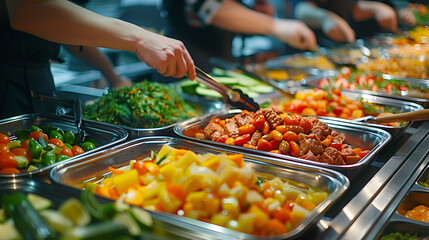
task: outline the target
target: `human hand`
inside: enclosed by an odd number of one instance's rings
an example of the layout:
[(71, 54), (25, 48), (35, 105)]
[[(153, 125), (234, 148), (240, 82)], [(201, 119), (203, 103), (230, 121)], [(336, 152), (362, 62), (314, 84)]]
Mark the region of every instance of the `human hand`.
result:
[(178, 78), (183, 77), (186, 73), (191, 80), (195, 79), (195, 68), (194, 63), (189, 53), (181, 41), (166, 37), (158, 34), (143, 30), (145, 32), (138, 43), (136, 53), (140, 60), (146, 63), (150, 67), (154, 68), (161, 74), (165, 76), (172, 76)]
[(325, 35), (331, 39), (336, 42), (348, 42), (350, 43), (355, 41), (355, 33), (353, 30), (344, 19), (337, 15), (333, 13), (329, 13), (326, 18), (323, 19), (321, 26), (322, 31), (326, 34)]
[(255, 2), (252, 8), (254, 10), (259, 12), (264, 13), (268, 15), (273, 16), (275, 15), (275, 9), (273, 5), (266, 0), (255, 0)]
[(416, 24), (416, 19), (414, 14), (411, 9), (405, 8), (399, 10), (399, 16), (400, 20), (412, 26), (415, 26)]
[(130, 86), (132, 85), (132, 81), (126, 77), (121, 77), (117, 76), (119, 77), (114, 81), (110, 81), (110, 82), (112, 86), (112, 88), (117, 89), (121, 87)]
[(383, 28), (384, 28), (393, 32), (397, 32), (397, 21), (396, 14), (394, 10), (394, 9), (387, 5), (382, 3), (378, 3), (374, 12), (374, 17), (379, 25)]
[(312, 30), (305, 25), (302, 21), (297, 20), (293, 20), (277, 19), (274, 23), (273, 32), (273, 36), (286, 43), (296, 48), (301, 49), (307, 49), (312, 50), (317, 48), (316, 38)]

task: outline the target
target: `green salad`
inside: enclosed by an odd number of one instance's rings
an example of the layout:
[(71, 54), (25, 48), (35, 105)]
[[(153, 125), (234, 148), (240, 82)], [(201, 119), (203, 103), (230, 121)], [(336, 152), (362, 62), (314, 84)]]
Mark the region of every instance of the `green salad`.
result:
[(104, 95), (98, 100), (92, 104), (86, 105), (83, 110), (84, 118), (131, 127), (140, 128), (153, 128), (166, 126), (193, 117), (198, 116), (200, 113), (188, 104), (172, 89), (160, 83), (147, 81), (134, 84), (130, 86), (112, 90), (107, 94)]
[(404, 234), (398, 232), (394, 232), (383, 236), (380, 240), (412, 240), (417, 238), (418, 237), (417, 233), (415, 234), (406, 233)]

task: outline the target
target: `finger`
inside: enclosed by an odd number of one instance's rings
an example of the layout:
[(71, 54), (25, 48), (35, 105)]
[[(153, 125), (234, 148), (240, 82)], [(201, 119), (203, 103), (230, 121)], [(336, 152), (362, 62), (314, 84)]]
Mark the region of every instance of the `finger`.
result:
[(166, 71), (164, 75), (165, 76), (174, 76), (176, 73), (176, 61), (174, 53), (174, 51), (168, 48), (169, 49), (165, 49), (167, 57), (167, 64), (166, 62), (167, 67)]
[(187, 70), (188, 77), (190, 80), (194, 80), (196, 76), (194, 61), (193, 60), (187, 49), (185, 47), (183, 54), (184, 59), (185, 59)]
[(183, 77), (185, 75), (186, 71), (186, 62), (183, 56), (182, 51), (183, 50), (176, 50), (176, 75), (175, 73), (174, 77), (179, 78)]
[(155, 68), (161, 75), (164, 75), (167, 71), (167, 62), (162, 62), (158, 64)]

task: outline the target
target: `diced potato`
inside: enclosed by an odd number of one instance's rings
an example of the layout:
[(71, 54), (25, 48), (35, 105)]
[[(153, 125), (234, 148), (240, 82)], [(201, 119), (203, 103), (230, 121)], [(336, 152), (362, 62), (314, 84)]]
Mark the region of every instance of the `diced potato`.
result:
[(195, 153), (191, 151), (187, 151), (187, 153), (182, 156), (184, 157), (182, 157), (176, 162), (176, 166), (180, 168), (188, 168), (193, 162), (199, 163), (199, 160)]
[(254, 232), (254, 223), (256, 218), (256, 214), (254, 213), (243, 213), (245, 214), (240, 214), (240, 215), (237, 220), (238, 226), (239, 231), (250, 234)]
[(192, 192), (188, 194), (185, 201), (191, 204), (195, 210), (203, 210), (204, 208), (203, 202), (206, 193), (202, 191), (197, 191), (199, 192)]
[(251, 190), (247, 192), (247, 196), (246, 198), (248, 203), (251, 204), (263, 201), (264, 199), (262, 195), (258, 192), (254, 190)]
[(222, 209), (226, 211), (234, 218), (240, 213), (240, 209), (239, 202), (237, 198), (233, 196), (229, 196), (231, 197), (223, 198), (221, 202), (222, 208)]
[(137, 206), (142, 206), (144, 201), (144, 197), (142, 192), (137, 190), (138, 189), (131, 188), (127, 191), (126, 195), (125, 200), (126, 203)]
[(163, 165), (160, 169), (160, 173), (164, 178), (164, 180), (169, 182), (173, 181), (173, 177), (176, 170), (176, 165), (175, 167), (174, 163), (170, 163)]
[(317, 205), (323, 201), (328, 197), (328, 193), (326, 192), (316, 192), (314, 193), (313, 194), (313, 202), (316, 206)]
[(256, 215), (254, 225), (256, 230), (258, 230), (260, 229), (268, 222), (269, 218), (268, 214), (265, 212), (260, 208), (254, 204), (252, 204), (249, 208), (248, 213), (253, 213)]
[(277, 190), (282, 190), (283, 188), (283, 181), (278, 177), (277, 177), (273, 178), (273, 179), (269, 181), (271, 187), (272, 187)]
[(212, 215), (212, 216), (209, 222), (213, 224), (219, 225), (220, 226), (227, 227), (228, 223), (231, 219), (231, 216), (227, 214), (219, 213)]
[(292, 225), (293, 226), (295, 227), (296, 226), (304, 219), (309, 212), (309, 211), (300, 206), (296, 204), (295, 204), (290, 215), (290, 221)]
[(161, 183), (156, 180), (155, 180), (146, 186), (147, 190), (147, 191), (144, 192), (144, 199), (151, 199), (157, 196), (159, 191), (159, 189), (161, 185)]
[(133, 169), (128, 172), (122, 173), (124, 174), (114, 175), (112, 178), (113, 184), (120, 194), (127, 188), (134, 185), (139, 184), (139, 177), (138, 173), (136, 169)]
[[(169, 155), (166, 157), (175, 157), (176, 149), (171, 147), (168, 145), (164, 144), (163, 146), (158, 153), (157, 156), (156, 162), (158, 162), (160, 159), (161, 158), (167, 154)], [(161, 163), (162, 165), (162, 162)]]

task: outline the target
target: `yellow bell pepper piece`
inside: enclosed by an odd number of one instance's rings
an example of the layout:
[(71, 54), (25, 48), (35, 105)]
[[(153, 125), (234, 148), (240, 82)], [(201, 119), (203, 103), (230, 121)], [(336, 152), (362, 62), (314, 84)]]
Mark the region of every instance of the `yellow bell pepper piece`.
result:
[(139, 177), (138, 173), (136, 169), (133, 169), (128, 172), (118, 175), (114, 175), (112, 178), (113, 184), (120, 194), (129, 187), (134, 185), (139, 184)]
[(144, 201), (144, 197), (142, 192), (137, 190), (138, 189), (131, 188), (127, 191), (126, 195), (125, 200), (126, 203), (137, 206), (142, 206)]

